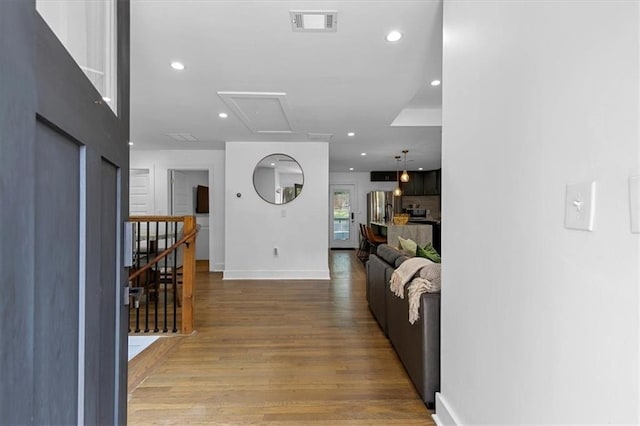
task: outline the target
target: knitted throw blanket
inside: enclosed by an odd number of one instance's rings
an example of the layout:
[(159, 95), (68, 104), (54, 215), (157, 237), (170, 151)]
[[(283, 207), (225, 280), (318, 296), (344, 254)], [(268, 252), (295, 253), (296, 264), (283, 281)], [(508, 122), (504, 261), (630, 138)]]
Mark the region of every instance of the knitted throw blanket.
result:
[(408, 291), (409, 313), (409, 323), (414, 324), (419, 318), (420, 296), (426, 292), (433, 293), (438, 293), (441, 289), (440, 280), (431, 281), (420, 277), (416, 277), (412, 281), (407, 290)]
[(420, 257), (414, 257), (405, 261), (397, 268), (393, 272), (390, 279), (390, 289), (394, 294), (402, 299), (404, 298), (404, 287), (414, 276), (421, 268), (434, 262), (428, 259)]

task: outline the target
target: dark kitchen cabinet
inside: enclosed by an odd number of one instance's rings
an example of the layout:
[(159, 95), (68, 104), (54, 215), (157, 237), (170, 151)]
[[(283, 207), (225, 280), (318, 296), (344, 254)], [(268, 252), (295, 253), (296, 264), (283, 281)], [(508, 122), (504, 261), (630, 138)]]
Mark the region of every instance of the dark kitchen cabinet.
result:
[(397, 177), (396, 176), (396, 171), (374, 171), (370, 172), (370, 182), (391, 181), (396, 181)]
[(404, 195), (423, 195), (424, 189), (424, 180), (422, 172), (409, 171), (409, 181), (405, 183), (401, 182), (401, 188)]
[(431, 171), (424, 172), (424, 195), (440, 195), (439, 178), (440, 170), (433, 170)]
[(403, 195), (413, 196), (428, 195), (440, 195), (440, 169), (436, 170), (426, 171), (412, 171), (408, 172), (410, 177), (409, 182), (401, 183), (401, 188), (403, 192)]

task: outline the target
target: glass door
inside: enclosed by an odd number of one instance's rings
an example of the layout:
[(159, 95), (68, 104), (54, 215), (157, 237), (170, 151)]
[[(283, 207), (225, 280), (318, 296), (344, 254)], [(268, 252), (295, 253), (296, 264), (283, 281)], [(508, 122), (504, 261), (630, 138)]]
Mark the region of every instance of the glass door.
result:
[(331, 185), (331, 196), (330, 198), (331, 206), (330, 210), (331, 214), (331, 239), (330, 248), (355, 248), (357, 241), (357, 235), (354, 234), (355, 226), (355, 205), (353, 196), (354, 190), (354, 185)]

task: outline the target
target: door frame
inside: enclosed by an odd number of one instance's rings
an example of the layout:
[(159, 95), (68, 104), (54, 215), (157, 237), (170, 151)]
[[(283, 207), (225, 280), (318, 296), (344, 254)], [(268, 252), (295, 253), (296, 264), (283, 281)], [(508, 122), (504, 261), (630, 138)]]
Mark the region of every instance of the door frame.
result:
[[(173, 167), (167, 168), (167, 198), (169, 215), (175, 216), (174, 209), (174, 183), (173, 172), (183, 172), (187, 174), (196, 172), (205, 173), (207, 177), (206, 182), (209, 192), (209, 205), (210, 203), (209, 213), (196, 213), (194, 208), (192, 213), (196, 218), (196, 222), (201, 221), (197, 224), (201, 226), (196, 244), (197, 260), (208, 260), (210, 267), (213, 265), (213, 250), (210, 241), (210, 235), (213, 223), (213, 217), (211, 205), (213, 200), (213, 188), (210, 184), (212, 173), (212, 169), (197, 167), (192, 168), (182, 167)], [(198, 251), (198, 247), (202, 247), (202, 241), (206, 240), (206, 249), (208, 254), (206, 258), (201, 256), (202, 252)], [(205, 215), (207, 219), (205, 226), (202, 222), (202, 219)]]
[[(358, 202), (356, 194), (357, 190), (357, 185), (354, 183), (346, 183), (342, 184), (329, 184), (329, 247), (332, 249), (355, 249), (358, 245), (358, 236), (356, 223)], [(333, 195), (335, 190), (345, 190), (350, 192), (350, 199), (351, 217), (349, 220), (349, 225), (350, 239), (343, 241), (337, 241), (333, 239), (334, 220), (333, 219)]]

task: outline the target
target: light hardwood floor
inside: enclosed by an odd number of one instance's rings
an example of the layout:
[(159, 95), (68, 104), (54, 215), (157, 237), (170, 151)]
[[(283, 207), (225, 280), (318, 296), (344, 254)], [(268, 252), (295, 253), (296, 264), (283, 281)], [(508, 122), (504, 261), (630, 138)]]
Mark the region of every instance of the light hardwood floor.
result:
[(331, 281), (223, 281), (219, 273), (198, 272), (196, 287), (196, 333), (191, 336), (163, 338), (130, 362), (128, 421), (130, 425), (161, 424), (188, 425), (252, 424), (321, 425), (433, 425), (430, 412), (422, 402), (389, 343), (373, 318), (366, 303), (364, 269), (353, 251), (331, 251), (330, 256)]

